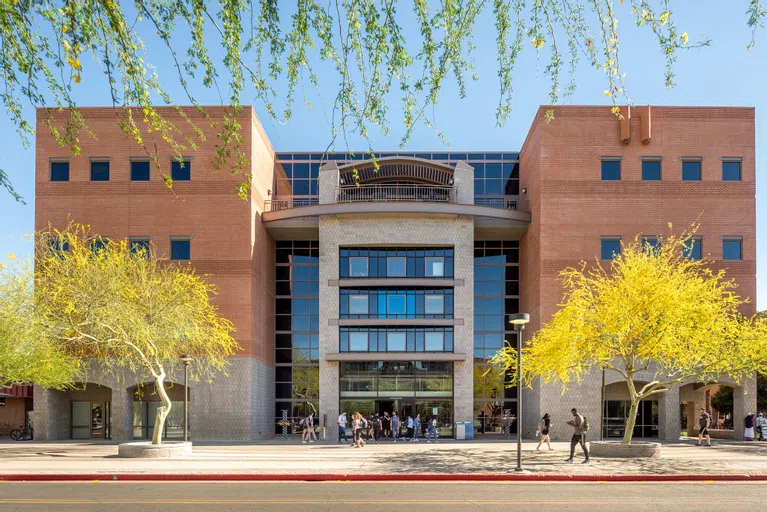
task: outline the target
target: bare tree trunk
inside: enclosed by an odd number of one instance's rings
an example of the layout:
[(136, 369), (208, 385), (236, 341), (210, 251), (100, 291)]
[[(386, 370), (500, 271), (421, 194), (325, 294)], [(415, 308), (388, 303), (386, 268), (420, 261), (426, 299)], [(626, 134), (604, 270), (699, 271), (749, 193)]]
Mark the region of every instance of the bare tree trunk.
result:
[(155, 384), (157, 392), (161, 399), (163, 405), (157, 409), (157, 413), (153, 433), (152, 444), (158, 445), (162, 444), (162, 433), (164, 429), (165, 422), (171, 408), (171, 402), (164, 387), (165, 372), (160, 373), (156, 378)]
[(621, 444), (630, 444), (633, 435), (633, 431), (636, 423), (636, 418), (638, 410), (640, 404), (640, 400), (632, 395), (632, 400), (630, 409), (629, 414), (626, 420), (626, 425), (623, 439)]

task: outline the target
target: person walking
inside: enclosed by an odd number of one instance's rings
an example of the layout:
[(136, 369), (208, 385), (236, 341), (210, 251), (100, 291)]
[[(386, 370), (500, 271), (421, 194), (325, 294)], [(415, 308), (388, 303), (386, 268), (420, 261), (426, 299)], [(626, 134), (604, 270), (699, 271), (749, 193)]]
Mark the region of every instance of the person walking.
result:
[(419, 436), (421, 432), (421, 422), (420, 413), (417, 413), (416, 416), (413, 421), (414, 423), (414, 436), (413, 441), (418, 442), (419, 442)]
[(709, 429), (711, 425), (711, 417), (706, 411), (704, 407), (699, 409), (700, 414), (699, 421), (699, 433), (697, 446), (701, 446), (702, 441), (705, 436), (707, 443), (706, 447), (707, 446), (711, 447), (711, 441), (709, 433)]
[(352, 447), (357, 448), (359, 447), (358, 439), (360, 431), (360, 420), (359, 413), (352, 413), (352, 437), (353, 441), (352, 443)]
[(301, 427), (302, 431), (302, 444), (308, 443), (310, 439), (309, 428), (309, 417), (305, 418), (301, 418), (299, 422), (299, 426)]
[(756, 421), (756, 432), (758, 435), (760, 441), (765, 441), (765, 436), (767, 433), (767, 419), (762, 412), (759, 412)]
[(386, 439), (390, 438), (391, 434), (391, 420), (388, 411), (385, 411), (382, 420), (382, 430), (384, 438)]
[(373, 439), (376, 444), (378, 444), (381, 432), (381, 419), (379, 413), (375, 413), (372, 419), (373, 433)]
[(753, 412), (748, 412), (744, 420), (744, 439), (747, 441), (754, 441), (756, 436), (755, 435), (755, 418)]
[(358, 433), (357, 443), (359, 447), (364, 447), (366, 443), (365, 439), (363, 437), (363, 433), (367, 432), (369, 426), (367, 421), (362, 414), (358, 413), (357, 414), (359, 422), (358, 424), (359, 428), (358, 430), (359, 434)]
[(310, 413), (310, 414), (308, 418), (309, 428), (310, 429), (309, 434), (309, 442), (311, 443), (316, 442), (317, 438), (314, 426), (314, 412)]
[(407, 434), (408, 439), (412, 442), (413, 442), (414, 429), (414, 423), (413, 419), (411, 415), (408, 415), (406, 422)]
[(342, 440), (345, 442), (349, 442), (346, 434), (347, 416), (346, 412), (343, 412), (339, 417), (337, 422), (339, 427), (338, 440), (339, 444)]
[(540, 436), (540, 440), (536, 449), (536, 450), (540, 450), (541, 445), (546, 442), (549, 451), (553, 450), (550, 443), (550, 436), (549, 434), (551, 421), (549, 413), (545, 413), (540, 421), (538, 429), (536, 434)]
[(399, 418), (396, 411), (392, 412), (391, 422), (392, 434), (393, 442), (397, 443), (396, 442), (399, 437), (399, 431), (400, 423)]
[(438, 437), (438, 432), (436, 416), (432, 418), (432, 419), (428, 421), (428, 426), (427, 443), (431, 443), (432, 438), (436, 445)]
[(580, 444), (583, 450), (585, 458), (582, 464), (587, 464), (590, 462), (589, 453), (586, 445), (585, 434), (589, 427), (587, 419), (578, 413), (576, 407), (570, 410), (574, 418), (574, 419), (566, 423), (575, 429), (571, 440), (570, 453), (570, 457), (564, 461), (568, 463), (573, 463), (575, 447)]

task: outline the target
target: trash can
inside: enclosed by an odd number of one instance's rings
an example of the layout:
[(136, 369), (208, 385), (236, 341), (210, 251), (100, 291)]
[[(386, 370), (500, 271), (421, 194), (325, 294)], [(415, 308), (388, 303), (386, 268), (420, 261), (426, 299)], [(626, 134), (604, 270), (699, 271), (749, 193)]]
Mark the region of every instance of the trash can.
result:
[(474, 440), (474, 433), (473, 422), (468, 421), (466, 422), (456, 422), (455, 435), (455, 439), (460, 440)]
[(474, 438), (474, 426), (473, 421), (466, 421), (468, 422), (464, 422), (465, 426), (465, 439), (469, 440), (473, 440)]

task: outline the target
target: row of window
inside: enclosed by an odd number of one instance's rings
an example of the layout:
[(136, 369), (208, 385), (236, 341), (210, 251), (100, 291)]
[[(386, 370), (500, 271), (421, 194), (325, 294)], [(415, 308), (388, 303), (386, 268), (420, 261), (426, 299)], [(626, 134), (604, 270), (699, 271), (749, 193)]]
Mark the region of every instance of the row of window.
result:
[(340, 328), (340, 352), (453, 352), (453, 328), (364, 328)]
[[(501, 153), (496, 153), (474, 152), (470, 153), (464, 152), (434, 153), (428, 152), (393, 152), (389, 153), (374, 153), (376, 158), (381, 158), (397, 156), (406, 157), (416, 157), (430, 160), (445, 161), (483, 161), (487, 160), (496, 161), (517, 161), (519, 158), (519, 152)], [(279, 162), (292, 161), (340, 161), (367, 160), (371, 158), (371, 154), (367, 150), (354, 153), (343, 152), (335, 153), (277, 153), (276, 155)]]
[[(97, 182), (106, 182), (110, 181), (110, 160), (104, 160), (92, 159), (90, 162), (90, 181)], [(151, 163), (148, 159), (130, 160), (130, 181), (150, 181), (150, 169)], [(191, 181), (191, 160), (181, 160), (171, 159), (171, 170), (170, 174), (173, 181)], [(50, 181), (55, 182), (66, 182), (70, 181), (70, 162), (63, 160), (60, 161), (54, 160), (50, 162)]]
[[(742, 259), (742, 237), (725, 237), (722, 241), (722, 260), (738, 261)], [(604, 237), (601, 241), (601, 247), (600, 256), (602, 260), (611, 260), (621, 253), (621, 242), (620, 238), (614, 238)], [(683, 251), (685, 257), (692, 260), (701, 260), (703, 255), (702, 250), (702, 238), (693, 238)], [(651, 248), (657, 248), (661, 242), (655, 237), (647, 237), (642, 239), (643, 246)]]
[[(658, 157), (644, 157), (641, 162), (641, 175), (643, 181), (660, 181), (662, 177), (662, 159)], [(622, 162), (619, 157), (603, 157), (601, 161), (601, 180), (606, 181), (621, 181), (621, 166)], [(682, 163), (682, 170), (681, 177), (682, 181), (702, 181), (702, 158), (683, 158)], [(742, 181), (741, 167), (742, 160), (738, 158), (722, 159), (722, 181)]]
[[(187, 238), (173, 238), (170, 241), (170, 260), (191, 260), (191, 240)], [(150, 255), (150, 239), (147, 237), (129, 237), (130, 251), (134, 254), (140, 254), (148, 258)], [(106, 248), (110, 241), (109, 237), (99, 236), (95, 236), (90, 239), (90, 247), (94, 254), (97, 254)], [(66, 252), (70, 249), (67, 241), (62, 242), (57, 238), (50, 239), (50, 245), (55, 251)]]
[(391, 278), (398, 277), (421, 278), (453, 278), (453, 248), (429, 248), (425, 249), (401, 248), (345, 248), (340, 251), (340, 266), (339, 270), (340, 278)]
[(453, 318), (453, 289), (361, 289), (340, 289), (340, 318), (345, 319), (376, 318)]

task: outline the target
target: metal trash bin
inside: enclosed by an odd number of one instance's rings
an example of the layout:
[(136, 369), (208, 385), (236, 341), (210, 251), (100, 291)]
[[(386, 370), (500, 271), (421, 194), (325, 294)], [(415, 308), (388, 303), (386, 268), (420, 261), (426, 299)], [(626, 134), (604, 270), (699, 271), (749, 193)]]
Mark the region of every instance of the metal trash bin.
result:
[(474, 440), (474, 429), (473, 422), (469, 421), (464, 422), (455, 422), (455, 439), (460, 440)]

